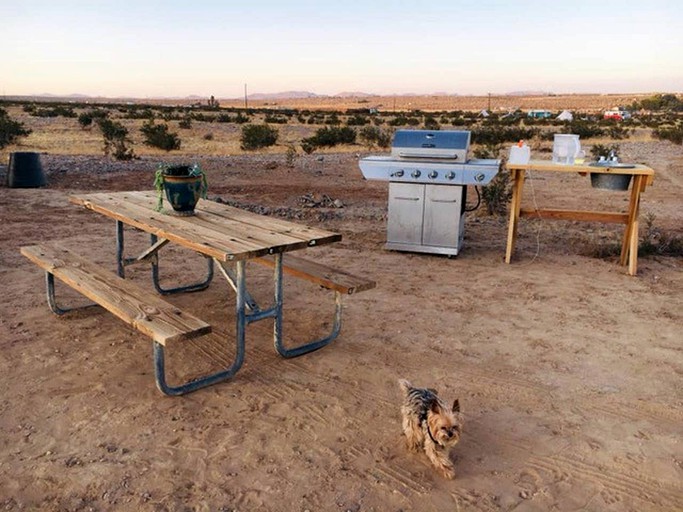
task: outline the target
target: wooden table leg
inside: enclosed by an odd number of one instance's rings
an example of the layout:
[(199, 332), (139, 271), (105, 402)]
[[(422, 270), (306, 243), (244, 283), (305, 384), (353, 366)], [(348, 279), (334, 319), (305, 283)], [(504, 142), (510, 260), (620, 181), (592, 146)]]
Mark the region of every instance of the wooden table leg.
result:
[(629, 275), (635, 276), (637, 272), (637, 263), (639, 239), (639, 211), (640, 197), (642, 190), (645, 177), (640, 175), (634, 176), (634, 189), (637, 190), (634, 202), (634, 212), (631, 233), (629, 252), (629, 266), (628, 271)]
[(628, 259), (628, 274), (635, 275), (637, 271), (638, 232), (639, 223), (638, 221), (640, 196), (644, 177), (640, 175), (635, 175), (630, 197), (628, 216), (626, 227), (624, 234), (620, 259), (620, 263), (622, 266), (626, 265)]
[(509, 218), (508, 236), (506, 250), (505, 262), (509, 264), (514, 250), (519, 222), (523, 186), (525, 174), (525, 170), (511, 170), (511, 176), (513, 180), (512, 195)]

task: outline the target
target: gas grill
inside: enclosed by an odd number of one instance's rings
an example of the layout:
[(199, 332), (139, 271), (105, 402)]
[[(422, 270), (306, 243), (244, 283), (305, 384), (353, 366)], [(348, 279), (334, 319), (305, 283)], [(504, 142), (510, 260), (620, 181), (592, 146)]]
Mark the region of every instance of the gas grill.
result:
[(500, 161), (492, 159), (468, 159), (471, 132), (463, 131), (400, 130), (395, 133), (390, 156), (370, 156), (360, 160), (359, 165), (365, 179), (389, 181), (389, 195), (386, 248), (392, 250), (457, 255), (463, 244), (467, 185), (486, 185), (495, 177), (500, 167)]

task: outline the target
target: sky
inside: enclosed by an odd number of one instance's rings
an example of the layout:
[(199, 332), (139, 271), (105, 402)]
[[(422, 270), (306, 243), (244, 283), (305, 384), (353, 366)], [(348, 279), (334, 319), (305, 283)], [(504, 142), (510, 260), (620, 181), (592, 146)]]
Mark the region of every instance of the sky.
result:
[(2, 47), (0, 51), (0, 95), (75, 94), (111, 97), (200, 97), (238, 98), (247, 93), (271, 93), (296, 90), (329, 95), (352, 91), (385, 95), (444, 93), (466, 95), (502, 94), (523, 91), (562, 93), (683, 92), (683, 0), (517, 0), (359, 0), (130, 0), (0, 0)]

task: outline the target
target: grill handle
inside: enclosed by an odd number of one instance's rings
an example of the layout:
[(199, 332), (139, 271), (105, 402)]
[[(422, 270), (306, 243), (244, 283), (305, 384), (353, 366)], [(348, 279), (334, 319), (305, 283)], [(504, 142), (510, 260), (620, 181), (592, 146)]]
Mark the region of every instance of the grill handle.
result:
[(450, 154), (441, 153), (427, 154), (423, 152), (419, 153), (408, 152), (404, 151), (400, 151), (398, 156), (405, 158), (419, 158), (440, 159), (444, 159), (455, 160), (459, 157), (457, 153), (448, 153)]

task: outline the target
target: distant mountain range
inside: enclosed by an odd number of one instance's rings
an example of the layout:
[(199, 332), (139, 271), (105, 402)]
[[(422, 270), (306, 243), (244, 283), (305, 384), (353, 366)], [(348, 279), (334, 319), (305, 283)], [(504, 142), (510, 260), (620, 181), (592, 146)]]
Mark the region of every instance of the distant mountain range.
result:
[[(331, 95), (325, 94), (319, 94), (309, 91), (295, 91), (297, 90), (268, 93), (256, 93), (248, 94), (247, 98), (251, 100), (273, 100), (296, 99), (325, 98), (365, 98), (385, 96), (461, 96), (456, 93), (438, 92), (421, 94), (417, 93), (406, 93), (396, 94), (388, 93), (383, 95), (367, 93), (359, 91), (346, 91)], [(63, 98), (78, 100), (84, 100), (97, 98), (100, 99), (106, 97), (76, 93), (65, 95), (61, 95), (50, 93), (43, 93), (34, 95), (28, 95), (24, 97)], [(494, 94), (494, 96), (552, 96), (553, 92), (541, 91), (516, 91), (500, 94)], [(147, 99), (166, 99), (202, 101), (209, 97), (193, 94), (184, 97), (164, 96), (149, 98)], [(128, 96), (120, 96), (110, 98), (114, 99), (133, 98)], [(486, 94), (481, 94), (480, 96), (486, 96)], [(241, 99), (239, 98), (228, 98), (231, 99)], [(219, 95), (217, 99), (222, 99)], [(142, 97), (135, 99), (145, 99)]]

